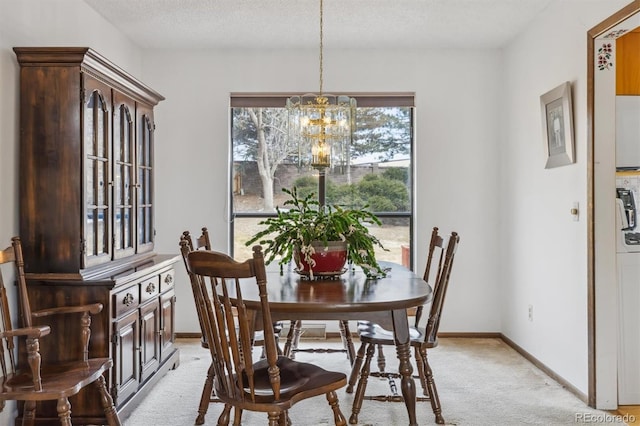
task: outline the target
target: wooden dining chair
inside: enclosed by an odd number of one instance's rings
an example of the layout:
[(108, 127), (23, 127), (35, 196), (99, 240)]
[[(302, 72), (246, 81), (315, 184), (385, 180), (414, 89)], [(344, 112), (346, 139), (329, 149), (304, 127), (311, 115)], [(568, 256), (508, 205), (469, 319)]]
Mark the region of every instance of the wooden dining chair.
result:
[[(29, 303), (25, 278), (21, 242), (18, 237), (13, 237), (11, 246), (0, 252), (0, 266), (11, 264), (15, 266), (14, 276), (17, 287), (20, 314), (12, 317), (3, 275), (10, 276), (5, 267), (0, 274), (0, 337), (2, 344), (0, 348), (0, 365), (2, 369), (2, 376), (0, 380), (0, 412), (4, 407), (4, 402), (8, 400), (24, 401), (23, 425), (33, 425), (36, 421), (36, 403), (40, 401), (57, 400), (57, 410), (61, 425), (71, 426), (71, 406), (68, 399), (90, 384), (95, 384), (100, 394), (100, 400), (109, 426), (120, 425), (120, 421), (107, 388), (103, 374), (112, 367), (112, 360), (108, 358), (89, 358), (90, 327), (91, 316), (99, 313), (103, 307), (100, 303), (77, 306), (54, 307), (32, 313)], [(76, 360), (62, 363), (48, 363), (46, 357), (39, 352), (39, 340), (46, 337), (55, 338), (49, 325), (33, 325), (33, 319), (69, 313), (70, 320), (82, 322), (82, 332), (78, 337), (81, 351)], [(16, 361), (16, 351), (18, 347), (26, 349), (26, 362)], [(20, 328), (13, 328), (13, 324), (17, 324)]]
[[(423, 279), (430, 283), (430, 278), (432, 262), (436, 248), (441, 249), (443, 240), (439, 233), (439, 227), (433, 227), (428, 248), (427, 259)], [(360, 357), (355, 356), (349, 381), (346, 389), (346, 393), (353, 393), (353, 388), (356, 384), (364, 353), (366, 345), (361, 343), (360, 350)], [(384, 375), (386, 366), (386, 360), (383, 349), (384, 345), (380, 344), (377, 347), (377, 361), (378, 373), (370, 373), (370, 375), (378, 376)], [(421, 305), (407, 310), (407, 316), (414, 317), (414, 336), (416, 333), (415, 328), (419, 325), (423, 314), (424, 306)], [(364, 332), (369, 334), (376, 324), (366, 320), (360, 320), (357, 324), (358, 333)]]
[[(181, 248), (187, 257), (187, 266), (194, 291), (195, 302), (204, 316), (203, 324), (206, 332), (215, 373), (214, 387), (215, 393), (225, 406), (218, 420), (218, 425), (228, 425), (231, 408), (235, 408), (234, 425), (240, 425), (243, 410), (267, 412), (270, 426), (289, 424), (288, 411), (295, 403), (304, 399), (325, 394), (333, 413), (335, 425), (346, 425), (346, 420), (340, 410), (336, 390), (346, 385), (346, 374), (328, 371), (316, 365), (298, 362), (277, 354), (275, 335), (272, 327), (264, 327), (264, 342), (266, 357), (255, 360), (253, 355), (251, 333), (256, 315), (261, 315), (263, 324), (272, 324), (268, 295), (263, 253), (260, 246), (253, 247), (253, 257), (241, 263), (222, 253), (211, 251), (190, 251), (184, 243)], [(249, 311), (245, 306), (239, 280), (254, 280), (261, 301), (260, 312)]]
[[(198, 410), (198, 415), (195, 421), (196, 425), (204, 424), (210, 402), (220, 402), (220, 399), (216, 397), (213, 391), (214, 369), (213, 362), (208, 370), (204, 385)], [(180, 238), (180, 246), (185, 245), (187, 249), (181, 251), (186, 268), (187, 266), (187, 257), (188, 253), (194, 250), (211, 250), (212, 248), (210, 236), (207, 227), (202, 227), (200, 236), (196, 238), (192, 238), (189, 231), (184, 231)], [(208, 348), (208, 344), (204, 325), (203, 324), (203, 315), (207, 314), (200, 311), (200, 306), (196, 305), (196, 310), (202, 334), (201, 340), (201, 344), (204, 348)], [(263, 346), (264, 340), (262, 331), (259, 331), (254, 334), (254, 339), (253, 344), (256, 346)], [(278, 335), (282, 328), (282, 324), (278, 322), (274, 324), (274, 333), (276, 337), (276, 343), (278, 340)], [(194, 292), (198, 290), (192, 289)], [(281, 353), (278, 346), (279, 353)]]
[[(424, 279), (432, 285), (433, 295), (426, 327), (419, 327), (421, 311), (417, 313), (415, 323), (410, 329), (410, 344), (414, 349), (417, 371), (426, 398), (420, 397), (418, 401), (430, 401), (435, 418), (437, 424), (444, 424), (441, 407), (436, 386), (427, 356), (427, 350), (434, 348), (438, 345), (437, 335), (454, 259), (460, 238), (456, 232), (452, 232), (448, 238), (442, 238), (437, 233), (437, 228), (434, 228), (429, 250), (429, 255), (425, 272)], [(369, 328), (361, 328), (359, 336), (361, 342), (351, 374), (349, 382), (351, 387), (357, 380), (357, 387), (354, 397), (352, 412), (349, 423), (356, 424), (364, 399), (380, 401), (403, 402), (403, 397), (397, 394), (389, 395), (365, 396), (369, 376), (382, 377), (389, 379), (394, 379), (399, 377), (398, 373), (376, 372), (370, 372), (370, 365), (375, 352), (375, 348), (379, 346), (395, 346), (393, 332), (386, 330), (374, 323), (370, 323)], [(431, 265), (438, 265), (433, 278), (429, 279), (432, 272)]]
[[(207, 228), (203, 226), (201, 236), (195, 239), (195, 243), (189, 231), (184, 231), (180, 237), (180, 242), (181, 252), (185, 266), (189, 275), (190, 275), (187, 260), (188, 253), (198, 249), (211, 250), (211, 244)], [(195, 425), (202, 425), (205, 421), (205, 417), (210, 403), (215, 402), (222, 402), (215, 395), (213, 391), (214, 367), (213, 362), (208, 369), (199, 404), (197, 417), (195, 421)], [(202, 312), (202, 306), (196, 303), (196, 310), (202, 334), (201, 339), (201, 344), (203, 348), (210, 348), (206, 339), (206, 327), (203, 322), (206, 321), (206, 313)], [(198, 291), (194, 286), (195, 281), (189, 276), (195, 301), (195, 296)]]

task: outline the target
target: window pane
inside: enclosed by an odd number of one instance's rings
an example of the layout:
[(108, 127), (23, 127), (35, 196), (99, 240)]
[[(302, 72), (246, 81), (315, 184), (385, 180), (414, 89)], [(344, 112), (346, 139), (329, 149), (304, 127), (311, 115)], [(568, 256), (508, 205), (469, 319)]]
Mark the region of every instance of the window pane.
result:
[(380, 261), (388, 261), (404, 265), (410, 268), (410, 219), (405, 217), (382, 217), (381, 220), (383, 224), (381, 227), (375, 226), (370, 228), (369, 232), (374, 235), (379, 239), (386, 250), (376, 247), (376, 259)]
[(251, 246), (246, 246), (245, 243), (254, 235), (262, 229), (262, 225), (258, 225), (262, 218), (247, 218), (244, 217), (240, 218), (235, 218), (233, 223), (234, 229), (234, 258), (239, 260), (251, 258), (252, 256), (252, 250)]
[[(358, 208), (368, 203), (375, 212), (410, 212), (412, 140), (411, 108), (379, 108), (359, 108), (357, 114), (357, 129), (351, 150), (350, 167), (334, 167), (326, 172), (327, 186), (326, 203)], [(232, 187), (234, 212), (271, 212), (287, 198), (281, 191), (281, 187), (290, 188), (295, 185), (301, 193), (318, 192), (318, 174), (317, 170), (298, 167), (298, 147), (287, 141), (286, 112), (283, 108), (233, 108), (233, 129), (232, 133), (233, 169)]]
[[(409, 267), (410, 239), (410, 218), (390, 217), (381, 218), (382, 226), (371, 226), (368, 231), (379, 239), (386, 250), (376, 247), (376, 256), (377, 260), (394, 262)], [(234, 257), (240, 260), (252, 257), (252, 248), (244, 244), (254, 235), (263, 228), (259, 223), (264, 218), (248, 217), (236, 217), (233, 224), (234, 228)]]

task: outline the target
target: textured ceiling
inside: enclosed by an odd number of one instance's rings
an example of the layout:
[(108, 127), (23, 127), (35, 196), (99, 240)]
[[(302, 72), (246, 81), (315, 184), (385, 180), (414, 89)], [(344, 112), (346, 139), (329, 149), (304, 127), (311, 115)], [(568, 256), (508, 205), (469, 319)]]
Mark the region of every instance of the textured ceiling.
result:
[[(87, 4), (103, 16), (142, 48), (305, 48), (318, 46), (319, 40), (319, 0), (84, 0)], [(493, 48), (502, 46), (525, 28), (550, 2), (563, 0), (324, 0), (324, 42), (326, 48), (364, 48), (387, 47)]]

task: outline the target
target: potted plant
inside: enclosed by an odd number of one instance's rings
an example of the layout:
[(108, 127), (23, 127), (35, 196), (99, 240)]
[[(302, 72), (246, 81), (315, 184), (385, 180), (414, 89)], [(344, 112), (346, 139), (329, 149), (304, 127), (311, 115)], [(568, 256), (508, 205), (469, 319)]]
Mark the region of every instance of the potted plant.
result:
[[(271, 263), (278, 255), (281, 270), (284, 265), (295, 259), (298, 271), (313, 278), (315, 267), (316, 274), (337, 275), (341, 274), (345, 261), (360, 266), (368, 277), (385, 276), (385, 271), (378, 263), (375, 256), (375, 246), (384, 248), (379, 239), (370, 233), (367, 225), (381, 225), (380, 220), (372, 213), (364, 209), (345, 209), (338, 206), (320, 206), (313, 193), (305, 197), (299, 198), (295, 186), (290, 190), (285, 188), (281, 189), (291, 197), (283, 203), (286, 209), (276, 208), (277, 216), (268, 218), (260, 222), (265, 228), (246, 242), (247, 246), (256, 243), (263, 245), (266, 263)], [(329, 258), (333, 262), (328, 271), (318, 271), (318, 262), (320, 257)], [(337, 266), (341, 255), (343, 257), (342, 266)], [(344, 255), (332, 254), (340, 251), (340, 246)]]

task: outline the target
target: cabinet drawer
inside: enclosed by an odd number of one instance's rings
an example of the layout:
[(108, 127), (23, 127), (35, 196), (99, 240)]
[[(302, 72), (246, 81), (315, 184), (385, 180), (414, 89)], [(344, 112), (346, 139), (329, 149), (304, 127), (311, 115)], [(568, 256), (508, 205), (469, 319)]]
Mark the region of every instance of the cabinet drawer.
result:
[(114, 318), (118, 317), (125, 313), (137, 308), (140, 302), (139, 288), (139, 284), (135, 284), (137, 285), (130, 286), (113, 294)]
[(140, 288), (140, 304), (158, 295), (160, 291), (159, 281), (159, 277), (157, 275), (151, 278), (141, 281)]
[(175, 277), (175, 270), (171, 270), (161, 274), (160, 277), (160, 292), (164, 292), (174, 287)]

